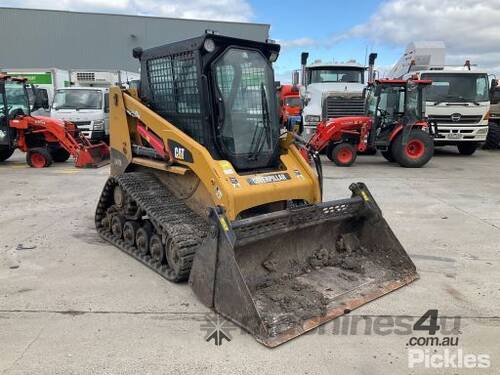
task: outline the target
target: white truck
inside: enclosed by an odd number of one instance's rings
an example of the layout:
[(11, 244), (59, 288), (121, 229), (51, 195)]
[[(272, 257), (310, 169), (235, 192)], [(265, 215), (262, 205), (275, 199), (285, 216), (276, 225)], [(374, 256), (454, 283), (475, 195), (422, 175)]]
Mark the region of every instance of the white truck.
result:
[(490, 107), (488, 73), (472, 66), (468, 60), (463, 66), (449, 66), (445, 65), (446, 48), (444, 42), (410, 42), (402, 56), (389, 73), (389, 78), (400, 79), (406, 79), (412, 77), (432, 80), (432, 84), (425, 90), (425, 113), (430, 122), (437, 125), (437, 132), (435, 139), (435, 146), (456, 145), (461, 155), (472, 155), (475, 151), (486, 139), (488, 131), (488, 115)]
[[(301, 63), (302, 67), (300, 92), (304, 104), (302, 115), (304, 130), (302, 135), (307, 140), (315, 133), (318, 123), (326, 119), (349, 116), (362, 116), (364, 112), (364, 94), (367, 79), (365, 75), (366, 67), (351, 60), (344, 63), (325, 63), (318, 60), (307, 66), (308, 53), (303, 52), (301, 56)], [(373, 73), (371, 69), (369, 75)]]
[(92, 140), (107, 140), (109, 137), (109, 87), (114, 85), (123, 86), (128, 86), (129, 82), (140, 78), (139, 73), (129, 72), (118, 70), (114, 71), (98, 70), (70, 70), (71, 83), (72, 87), (57, 89), (55, 93), (50, 115), (53, 117), (73, 122), (83, 133), (88, 138)]
[[(5, 69), (6, 74), (15, 77), (22, 77), (27, 78), (27, 82), (35, 87), (40, 91), (45, 91), (45, 94), (48, 100), (49, 106), (46, 108), (40, 108), (33, 114), (38, 115), (50, 115), (50, 107), (55, 91), (60, 88), (69, 87), (70, 85), (70, 73), (66, 70), (55, 68), (43, 68), (41, 69)], [(30, 96), (30, 102), (33, 102), (32, 98)]]

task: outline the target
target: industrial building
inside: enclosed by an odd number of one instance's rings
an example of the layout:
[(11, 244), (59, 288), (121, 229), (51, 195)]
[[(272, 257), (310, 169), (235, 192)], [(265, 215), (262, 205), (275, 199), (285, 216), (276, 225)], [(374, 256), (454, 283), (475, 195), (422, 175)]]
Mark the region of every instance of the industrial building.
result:
[(127, 15), (74, 12), (51, 10), (22, 9), (0, 7), (0, 43), (4, 52), (0, 55), (0, 68), (42, 68), (55, 67), (63, 69), (121, 69), (129, 71), (137, 71), (139, 67), (138, 63), (132, 56), (132, 49), (138, 46), (147, 48), (200, 35), (208, 29), (223, 34), (255, 40), (264, 41), (268, 38), (270, 25), (264, 24), (182, 19)]

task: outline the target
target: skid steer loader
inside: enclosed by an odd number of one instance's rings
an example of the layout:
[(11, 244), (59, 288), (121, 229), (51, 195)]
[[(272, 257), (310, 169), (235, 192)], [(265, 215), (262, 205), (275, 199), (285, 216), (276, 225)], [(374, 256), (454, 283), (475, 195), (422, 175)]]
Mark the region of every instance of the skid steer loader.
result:
[(207, 306), (249, 331), (264, 345), (274, 347), (418, 278), (414, 265), (384, 219), (378, 206), (364, 184), (357, 183), (350, 185), (351, 197), (322, 203), (321, 170), (317, 154), (312, 154), (316, 170), (302, 157), (291, 133), (280, 134), (272, 63), (278, 57), (279, 45), (245, 40), (208, 33), (199, 37), (146, 50), (135, 48), (132, 54), (141, 61), (141, 81), (138, 89), (112, 88), (110, 92), (111, 174), (103, 189), (95, 215), (97, 229), (101, 236), (170, 281), (179, 282), (187, 279), (198, 298)]

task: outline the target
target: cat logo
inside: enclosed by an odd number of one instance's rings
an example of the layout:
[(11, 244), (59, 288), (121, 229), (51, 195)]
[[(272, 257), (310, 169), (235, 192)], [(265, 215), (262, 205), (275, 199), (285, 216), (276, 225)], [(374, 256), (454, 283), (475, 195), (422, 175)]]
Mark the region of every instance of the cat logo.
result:
[(174, 150), (174, 156), (175, 158), (180, 160), (184, 160), (185, 156), (185, 149), (181, 147), (175, 147)]

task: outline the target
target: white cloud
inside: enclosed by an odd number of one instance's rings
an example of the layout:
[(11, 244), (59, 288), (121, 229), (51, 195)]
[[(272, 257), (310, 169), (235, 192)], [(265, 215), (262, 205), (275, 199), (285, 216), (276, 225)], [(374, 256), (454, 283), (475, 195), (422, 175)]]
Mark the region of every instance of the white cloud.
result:
[(500, 0), (389, 0), (381, 5), (375, 13), (366, 23), (356, 26), (341, 37), (364, 37), (377, 43), (399, 47), (403, 48), (407, 43), (417, 40), (442, 40), (447, 44), (448, 58), (448, 63), (462, 63), (467, 59), (486, 68), (492, 69), (500, 67), (499, 53), (500, 39)]
[(11, 0), (3, 3), (2, 6), (10, 6), (27, 8), (67, 10), (93, 12), (107, 12), (156, 16), (199, 19), (230, 21), (250, 21), (253, 16), (253, 11), (247, 0), (132, 0), (47, 0), (42, 3), (38, 0)]
[(308, 47), (313, 46), (318, 44), (318, 41), (308, 37), (302, 37), (300, 38), (288, 40), (278, 40), (277, 42), (284, 48), (306, 47)]

